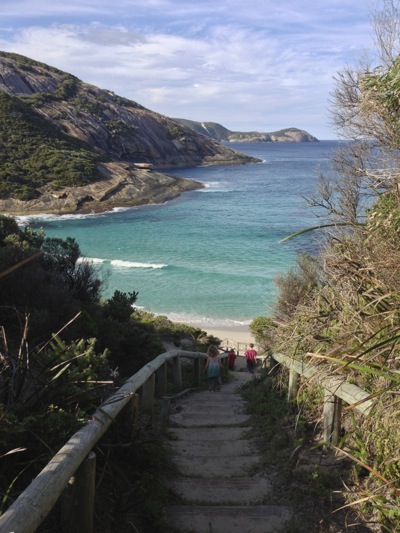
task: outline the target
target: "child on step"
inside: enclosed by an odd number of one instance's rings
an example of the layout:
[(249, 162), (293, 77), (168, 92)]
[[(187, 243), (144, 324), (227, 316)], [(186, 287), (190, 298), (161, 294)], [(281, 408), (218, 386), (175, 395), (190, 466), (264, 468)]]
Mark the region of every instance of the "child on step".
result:
[(221, 387), (221, 377), (223, 365), (219, 356), (219, 351), (216, 345), (210, 345), (207, 352), (207, 359), (205, 367), (205, 371), (207, 372), (207, 376), (209, 384), (209, 391), (219, 391)]

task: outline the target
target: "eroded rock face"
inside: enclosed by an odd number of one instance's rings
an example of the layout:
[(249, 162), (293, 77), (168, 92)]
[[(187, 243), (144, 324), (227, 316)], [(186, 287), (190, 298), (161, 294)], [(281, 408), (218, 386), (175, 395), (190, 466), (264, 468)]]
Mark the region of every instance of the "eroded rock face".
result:
[(0, 52), (0, 91), (23, 100), (61, 132), (84, 142), (90, 149), (99, 154), (104, 162), (98, 165), (100, 180), (95, 183), (61, 189), (51, 183), (37, 190), (37, 198), (27, 201), (10, 198), (0, 200), (0, 211), (11, 214), (48, 213), (68, 213), (98, 211), (120, 206), (131, 206), (154, 202), (161, 202), (177, 196), (183, 191), (202, 187), (199, 183), (168, 176), (155, 171), (169, 168), (219, 164), (243, 164), (260, 161), (229, 148), (176, 122), (168, 117), (155, 113), (132, 101), (83, 82), (69, 74), (22, 56)]
[(174, 177), (148, 169), (141, 169), (131, 168), (122, 163), (106, 163), (99, 166), (103, 179), (94, 183), (79, 187), (67, 187), (55, 191), (49, 186), (44, 187), (40, 190), (41, 196), (29, 201), (23, 201), (16, 199), (0, 199), (0, 212), (15, 216), (22, 215), (47, 214), (66, 214), (100, 212), (109, 211), (116, 207), (129, 207), (154, 203), (162, 203), (178, 196), (185, 191), (193, 190), (204, 187), (201, 183), (193, 180)]
[(214, 164), (242, 164), (256, 161), (255, 159), (218, 143), (208, 137), (203, 136), (165, 116), (155, 113), (132, 101), (119, 97), (113, 93), (82, 82), (73, 76), (53, 68), (13, 54), (0, 53), (0, 90), (10, 95), (29, 99), (34, 108), (65, 133), (80, 139), (96, 150), (117, 161), (142, 162), (153, 164), (157, 169)]

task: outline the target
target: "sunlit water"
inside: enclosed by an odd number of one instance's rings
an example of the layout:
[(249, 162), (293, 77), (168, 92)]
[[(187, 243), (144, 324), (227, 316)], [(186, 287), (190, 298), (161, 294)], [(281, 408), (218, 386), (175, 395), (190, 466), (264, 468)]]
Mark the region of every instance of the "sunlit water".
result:
[(303, 197), (312, 194), (315, 188), (315, 177), (318, 169), (327, 170), (329, 157), (337, 144), (334, 140), (316, 143), (252, 143), (229, 145), (260, 159), (264, 162), (242, 166), (223, 166), (174, 170), (168, 173), (198, 180), (206, 184), (204, 189), (185, 193), (179, 198), (162, 205), (154, 205), (115, 211), (99, 215), (29, 218), (34, 227), (43, 227), (49, 237), (75, 237), (84, 255), (93, 260), (100, 268), (109, 272), (109, 279), (103, 295), (108, 298), (116, 290), (139, 293), (137, 305), (155, 313), (165, 315), (174, 320), (218, 327), (249, 323), (254, 317), (268, 314), (276, 292), (274, 278), (292, 266), (299, 251), (312, 251), (315, 247), (315, 236), (310, 233), (284, 243), (278, 242), (285, 236), (318, 222), (314, 213), (306, 207)]

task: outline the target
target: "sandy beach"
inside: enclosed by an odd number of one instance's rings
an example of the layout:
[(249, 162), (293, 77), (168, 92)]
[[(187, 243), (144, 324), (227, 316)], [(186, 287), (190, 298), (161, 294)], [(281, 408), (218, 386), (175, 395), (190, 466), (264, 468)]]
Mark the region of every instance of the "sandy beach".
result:
[(208, 335), (212, 335), (221, 340), (221, 347), (226, 348), (233, 348), (241, 353), (242, 353), (247, 349), (247, 345), (251, 342), (256, 344), (253, 336), (248, 326), (247, 325), (227, 327), (229, 326), (219, 327), (211, 327), (198, 324), (190, 324), (196, 327), (200, 327), (202, 330), (206, 331)]

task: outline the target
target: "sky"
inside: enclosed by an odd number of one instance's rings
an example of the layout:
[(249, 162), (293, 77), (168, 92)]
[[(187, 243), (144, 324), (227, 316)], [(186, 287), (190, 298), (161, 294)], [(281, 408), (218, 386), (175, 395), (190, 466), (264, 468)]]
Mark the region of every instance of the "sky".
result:
[(371, 20), (371, 9), (375, 9), (380, 0), (325, 0), (318, 2), (307, 0), (0, 0), (0, 50), (17, 53), (45, 63), (74, 75), (83, 81), (111, 91), (169, 117), (216, 122), (233, 131), (250, 131), (271, 132), (290, 127), (304, 129), (321, 140), (337, 138), (330, 116), (332, 93), (335, 87), (335, 77), (343, 68), (356, 65), (358, 60), (374, 47)]

